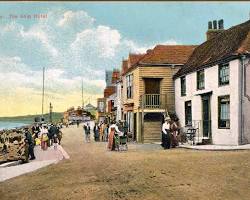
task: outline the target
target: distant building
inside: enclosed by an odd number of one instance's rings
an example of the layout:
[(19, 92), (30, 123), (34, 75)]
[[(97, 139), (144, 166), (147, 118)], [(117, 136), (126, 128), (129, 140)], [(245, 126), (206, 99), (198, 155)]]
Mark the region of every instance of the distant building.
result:
[(89, 112), (97, 110), (96, 109), (96, 107), (95, 107), (91, 104), (90, 103), (88, 104), (84, 107), (84, 110)]
[(112, 86), (112, 75), (113, 71), (109, 70), (106, 70), (105, 75), (106, 88), (107, 87)]
[(106, 119), (106, 98), (98, 98), (97, 101), (97, 121), (100, 122), (104, 122)]

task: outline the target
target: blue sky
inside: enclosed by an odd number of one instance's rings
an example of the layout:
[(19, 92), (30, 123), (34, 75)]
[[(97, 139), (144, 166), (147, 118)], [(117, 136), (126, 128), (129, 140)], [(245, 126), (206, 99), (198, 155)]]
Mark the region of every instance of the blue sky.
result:
[[(215, 20), (224, 19), (225, 29), (243, 22), (249, 19), (250, 4), (246, 2), (230, 3), (211, 3), (201, 2), (197, 3), (151, 2), (134, 2), (128, 3), (112, 2), (104, 3), (96, 2), (92, 3), (82, 2), (56, 2), (52, 3), (40, 2), (19, 2), (7, 3), (1, 2), (0, 7), (0, 67), (1, 71), (0, 78), (1, 83), (5, 83), (0, 89), (0, 116), (35, 113), (39, 113), (40, 109), (41, 83), (41, 74), (42, 66), (46, 67), (46, 95), (47, 103), (53, 101), (55, 110), (61, 111), (73, 105), (79, 105), (81, 101), (81, 78), (84, 83), (84, 97), (94, 103), (96, 98), (102, 95), (104, 86), (104, 69), (120, 68), (122, 58), (126, 58), (129, 52), (142, 53), (158, 44), (199, 44), (205, 41), (205, 35), (208, 20)], [(19, 15), (32, 15), (34, 14), (47, 14), (47, 19), (21, 19)], [(9, 15), (17, 15), (18, 19), (11, 19)], [(26, 109), (29, 104), (30, 110)]]

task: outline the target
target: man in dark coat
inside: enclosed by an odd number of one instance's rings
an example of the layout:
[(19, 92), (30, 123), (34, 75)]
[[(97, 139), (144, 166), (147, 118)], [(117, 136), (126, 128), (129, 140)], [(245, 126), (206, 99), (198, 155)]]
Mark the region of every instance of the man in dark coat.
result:
[(55, 134), (58, 136), (59, 132), (56, 126), (52, 124), (52, 125), (48, 131), (49, 145), (51, 145), (52, 141), (53, 138)]
[(28, 146), (28, 153), (30, 157), (30, 160), (34, 160), (35, 159), (34, 150), (34, 141), (31, 134), (26, 126), (25, 131), (25, 141), (27, 142)]

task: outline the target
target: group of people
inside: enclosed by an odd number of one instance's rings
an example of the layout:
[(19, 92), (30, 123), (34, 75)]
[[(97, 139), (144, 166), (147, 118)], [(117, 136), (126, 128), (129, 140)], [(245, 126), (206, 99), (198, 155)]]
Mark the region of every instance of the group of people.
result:
[(33, 160), (35, 159), (34, 150), (35, 145), (41, 145), (41, 149), (43, 150), (47, 150), (47, 148), (53, 145), (56, 150), (58, 142), (60, 144), (62, 138), (62, 134), (60, 130), (60, 127), (53, 124), (48, 125), (44, 124), (36, 124), (29, 129), (29, 127), (25, 127), (24, 132), (25, 137), (24, 140), (25, 141), (23, 146), (21, 146), (21, 148), (25, 148), (25, 159), (26, 163), (29, 160)]
[[(101, 141), (104, 142), (108, 142), (108, 149), (110, 150), (114, 150), (114, 139), (115, 135), (119, 135), (120, 136), (124, 135), (127, 136), (128, 130), (128, 126), (126, 122), (126, 121), (122, 123), (121, 121), (115, 122), (117, 121), (113, 121), (109, 124), (101, 121), (98, 125), (98, 123), (95, 123), (94, 128), (93, 126), (94, 140), (97, 142)], [(89, 124), (89, 123), (83, 125), (84, 130), (85, 134), (85, 140), (86, 142), (90, 142), (90, 138), (91, 128)]]
[(100, 122), (99, 126), (96, 122), (93, 129), (94, 134), (94, 138), (96, 142), (99, 141), (104, 141), (104, 142), (108, 141), (109, 125), (110, 124), (106, 123)]
[(164, 121), (165, 121), (162, 126), (162, 146), (165, 150), (166, 149), (174, 148), (179, 145), (179, 141), (181, 140), (181, 135), (178, 122), (178, 119), (173, 119), (172, 121), (170, 117), (166, 117)]

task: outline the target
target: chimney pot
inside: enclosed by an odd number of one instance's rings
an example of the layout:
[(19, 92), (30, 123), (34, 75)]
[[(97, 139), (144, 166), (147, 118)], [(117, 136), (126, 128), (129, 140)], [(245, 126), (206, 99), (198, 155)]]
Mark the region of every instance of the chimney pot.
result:
[(213, 29), (215, 29), (216, 31), (217, 27), (217, 20), (214, 20), (213, 23)]
[(211, 30), (212, 28), (212, 21), (209, 21), (208, 24), (208, 30)]
[(224, 27), (224, 23), (223, 19), (219, 20), (218, 23), (219, 29), (222, 29), (223, 31)]

